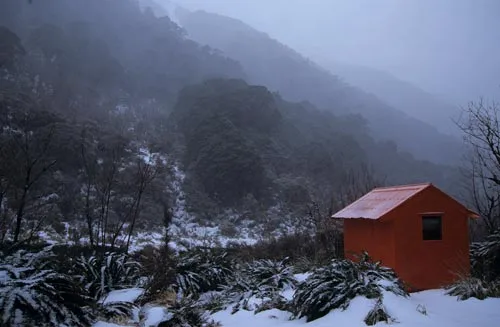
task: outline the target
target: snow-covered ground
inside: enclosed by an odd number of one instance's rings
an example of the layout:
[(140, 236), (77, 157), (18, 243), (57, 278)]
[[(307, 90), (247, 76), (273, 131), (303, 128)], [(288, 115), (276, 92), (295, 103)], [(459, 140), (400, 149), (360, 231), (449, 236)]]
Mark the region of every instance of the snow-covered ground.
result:
[[(408, 298), (398, 297), (391, 293), (384, 293), (384, 303), (389, 313), (396, 320), (392, 323), (400, 327), (470, 327), (474, 326), (489, 327), (500, 327), (500, 299), (488, 299), (484, 300), (470, 299), (466, 301), (459, 301), (455, 298), (444, 294), (443, 290), (431, 290), (413, 294)], [(212, 317), (226, 327), (248, 327), (252, 326), (266, 327), (285, 326), (296, 327), (300, 326), (309, 327), (329, 327), (333, 326), (360, 327), (366, 327), (364, 319), (374, 304), (373, 300), (360, 297), (353, 299), (345, 311), (335, 310), (324, 317), (308, 323), (304, 319), (298, 320), (290, 320), (290, 313), (274, 309), (255, 314), (251, 312), (242, 310), (232, 315), (230, 309), (216, 313)], [(377, 326), (386, 325), (386, 323), (378, 323)]]
[[(483, 300), (471, 299), (464, 301), (459, 301), (454, 297), (445, 294), (444, 290), (430, 290), (411, 294), (407, 299), (388, 292), (384, 292), (384, 304), (389, 314), (395, 319), (389, 324), (401, 327), (470, 327), (474, 326), (487, 327), (500, 327), (500, 298)], [(308, 323), (304, 319), (292, 320), (289, 312), (282, 311), (275, 309), (264, 311), (256, 314), (252, 311), (241, 310), (232, 315), (232, 308), (212, 314), (211, 319), (220, 322), (223, 327), (274, 327), (278, 326), (291, 327), (329, 327), (333, 326), (352, 327), (366, 327), (364, 320), (368, 312), (373, 308), (374, 300), (370, 300), (363, 297), (357, 297), (351, 301), (348, 308), (344, 311), (338, 310), (333, 311), (324, 317)], [(148, 306), (141, 309), (144, 318), (140, 326), (154, 327), (169, 317), (168, 309), (156, 306)], [(129, 301), (135, 299), (140, 293), (140, 289), (132, 289), (112, 292), (108, 297), (116, 301)], [(127, 325), (119, 325), (102, 322), (97, 323), (92, 327), (114, 327), (137, 326), (138, 321), (132, 321)], [(293, 297), (293, 291), (287, 291), (283, 294), (288, 298)], [(307, 276), (303, 274), (296, 276), (298, 280), (302, 280)], [(378, 323), (377, 326), (388, 325), (385, 323)]]
[(130, 289), (121, 290), (117, 290), (110, 292), (103, 300), (102, 298), (102, 303), (105, 304), (117, 302), (127, 302), (132, 303), (136, 301), (143, 293), (145, 289), (139, 288), (132, 288)]

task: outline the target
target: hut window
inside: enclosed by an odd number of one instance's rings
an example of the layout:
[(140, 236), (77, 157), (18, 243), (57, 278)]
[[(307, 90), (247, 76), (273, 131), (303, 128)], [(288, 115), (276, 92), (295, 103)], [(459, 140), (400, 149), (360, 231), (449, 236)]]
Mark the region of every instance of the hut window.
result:
[(442, 238), (442, 223), (441, 216), (424, 216), (423, 218), (422, 216), (423, 236), (423, 240), (441, 240)]

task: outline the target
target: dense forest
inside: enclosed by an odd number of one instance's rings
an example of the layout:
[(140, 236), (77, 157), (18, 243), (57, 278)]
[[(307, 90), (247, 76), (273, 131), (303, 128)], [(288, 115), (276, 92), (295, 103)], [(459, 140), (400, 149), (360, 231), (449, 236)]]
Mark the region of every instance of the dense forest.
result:
[[(186, 31), (165, 16), (156, 17), (150, 7), (142, 8), (135, 1), (35, 2), (4, 1), (1, 17), (2, 113), (2, 168), (3, 238), (28, 237), (44, 223), (49, 222), (55, 229), (62, 230), (61, 222), (78, 221), (91, 233), (91, 242), (105, 242), (108, 237), (114, 242), (128, 242), (133, 230), (161, 223), (162, 211), (173, 209), (181, 191), (188, 215), (203, 224), (223, 222), (237, 225), (244, 221), (267, 225), (272, 230), (284, 222), (311, 216), (311, 207), (317, 207), (325, 215), (339, 208), (376, 185), (430, 181), (448, 190), (456, 191), (457, 169), (414, 158), (412, 154), (399, 150), (396, 142), (373, 137), (371, 122), (358, 114), (343, 114), (315, 108), (316, 97), (308, 98), (306, 93), (300, 102), (292, 102), (263, 86), (249, 84), (243, 80), (258, 71), (258, 66), (241, 65), (218, 50), (198, 44), (188, 38)], [(332, 108), (346, 106), (344, 94), (350, 88), (344, 87), (328, 94)], [(183, 176), (177, 188), (171, 185), (181, 171)], [(335, 87), (340, 85), (332, 75), (329, 82)], [(304, 62), (296, 64), (307, 68), (312, 64)], [(377, 99), (371, 110), (377, 110)]]

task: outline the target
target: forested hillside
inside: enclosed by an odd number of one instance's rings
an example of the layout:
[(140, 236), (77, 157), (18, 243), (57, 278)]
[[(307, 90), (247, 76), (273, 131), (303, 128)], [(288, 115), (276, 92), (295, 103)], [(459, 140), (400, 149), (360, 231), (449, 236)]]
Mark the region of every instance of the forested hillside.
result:
[(2, 0), (0, 39), (2, 84), (1, 91), (2, 154), (1, 165), (2, 240), (28, 238), (43, 226), (50, 225), (64, 233), (63, 222), (78, 221), (86, 225), (86, 232), (76, 226), (77, 234), (90, 235), (90, 242), (105, 242), (109, 238), (122, 241), (135, 227), (161, 223), (162, 212), (174, 206), (176, 196), (171, 187), (173, 156), (168, 155), (175, 140), (166, 127), (168, 114), (179, 90), (189, 83), (195, 83), (211, 77), (243, 77), (239, 64), (185, 38), (181, 29), (167, 18), (157, 19), (148, 11), (142, 12), (134, 1), (79, 1), (70, 3), (65, 1), (33, 2)]
[[(317, 214), (326, 215), (378, 184), (431, 181), (448, 190), (456, 190), (453, 178), (456, 169), (418, 160), (399, 149), (393, 141), (377, 141), (372, 137), (369, 123), (361, 115), (345, 115), (317, 109), (305, 94), (296, 93), (296, 104), (265, 87), (244, 81), (262, 68), (241, 64), (218, 51), (190, 40), (184, 31), (167, 17), (158, 18), (147, 8), (141, 9), (135, 1), (32, 1), (2, 0), (0, 39), (1, 91), (0, 95), (1, 139), (1, 168), (2, 240), (28, 239), (47, 226), (66, 234), (69, 222), (80, 222), (73, 227), (74, 238), (89, 237), (91, 243), (102, 244), (108, 242), (127, 244), (136, 229), (149, 229), (171, 213), (182, 224), (183, 218), (218, 227), (222, 220), (228, 227), (266, 225), (269, 233), (295, 221), (304, 226), (303, 219)], [(345, 108), (345, 86), (327, 94), (329, 108)], [(306, 75), (317, 70), (303, 70), (303, 80), (276, 75), (276, 83), (311, 82)], [(332, 75), (324, 74), (329, 82), (340, 85)]]
[[(199, 42), (219, 49), (242, 64), (246, 71), (250, 82), (265, 85), (274, 91), (278, 91), (286, 99), (294, 101), (308, 100), (320, 108), (339, 114), (358, 113), (367, 119), (371, 135), (380, 140), (394, 140), (404, 151), (408, 151), (418, 158), (438, 163), (456, 164), (462, 155), (460, 140), (441, 133), (433, 126), (406, 114), (415, 110), (416, 103), (408, 103), (407, 107), (400, 101), (391, 101), (392, 107), (374, 95), (347, 84), (337, 77), (293, 50), (266, 35), (235, 19), (202, 11), (191, 12), (179, 9), (177, 13), (178, 18), (190, 37)], [(329, 67), (333, 73), (341, 76), (342, 71), (336, 71), (334, 67)], [(403, 87), (393, 88), (393, 92), (399, 92)], [(420, 108), (423, 113), (431, 108)], [(424, 98), (421, 105), (428, 105)], [(397, 98), (397, 94), (391, 98)]]
[(418, 119), (426, 123), (435, 127), (440, 131), (452, 135), (457, 135), (460, 131), (456, 123), (459, 119), (461, 112), (460, 108), (449, 103), (438, 96), (430, 93), (409, 82), (400, 79), (386, 72), (371, 68), (362, 66), (351, 65), (332, 61), (330, 57), (323, 59), (317, 59), (332, 72), (334, 72), (345, 81), (375, 95), (391, 106), (397, 108)]
[(362, 120), (355, 117), (338, 117), (328, 112), (321, 111), (306, 103), (290, 103), (260, 86), (251, 86), (240, 80), (211, 80), (203, 84), (186, 88), (181, 92), (172, 117), (184, 139), (184, 164), (195, 185), (191, 189), (204, 190), (216, 207), (222, 205), (237, 207), (250, 197), (265, 208), (273, 204), (280, 204), (284, 208), (298, 207), (304, 209), (313, 201), (334, 199), (332, 211), (347, 202), (342, 197), (353, 182), (358, 183), (358, 194), (350, 194), (355, 197), (378, 182), (398, 183), (413, 182), (430, 179), (441, 185), (447, 186), (448, 168), (417, 161), (410, 156), (399, 153), (394, 145), (374, 141), (368, 134)]

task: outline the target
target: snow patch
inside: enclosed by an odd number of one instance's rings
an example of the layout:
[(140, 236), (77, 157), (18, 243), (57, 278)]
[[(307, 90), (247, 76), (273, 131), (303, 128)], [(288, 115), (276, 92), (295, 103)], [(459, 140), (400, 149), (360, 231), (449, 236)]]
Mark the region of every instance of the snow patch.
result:
[(144, 309), (145, 320), (143, 326), (146, 327), (155, 327), (160, 323), (164, 321), (166, 321), (172, 318), (172, 314), (168, 312), (166, 308), (162, 307), (149, 307)]
[(127, 325), (119, 325), (112, 323), (105, 322), (101, 321), (97, 321), (93, 326), (94, 327), (133, 327), (135, 326)]
[(144, 289), (140, 288), (129, 288), (131, 289), (127, 289), (111, 291), (102, 301), (103, 304), (106, 304), (118, 302), (124, 302), (133, 303), (144, 293)]

